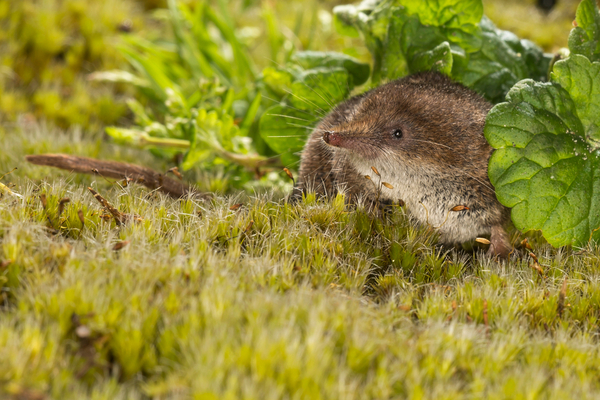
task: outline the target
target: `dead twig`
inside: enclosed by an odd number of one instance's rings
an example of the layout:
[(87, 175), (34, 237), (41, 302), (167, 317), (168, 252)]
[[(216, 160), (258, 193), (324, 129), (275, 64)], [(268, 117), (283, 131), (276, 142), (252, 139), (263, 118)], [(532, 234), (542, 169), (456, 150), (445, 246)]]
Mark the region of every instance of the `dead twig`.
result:
[(30, 155), (26, 156), (26, 160), (32, 164), (49, 166), (80, 173), (94, 174), (98, 174), (106, 178), (125, 179), (141, 184), (150, 189), (160, 191), (172, 197), (177, 199), (189, 194), (206, 199), (213, 197), (210, 193), (204, 193), (199, 191), (193, 187), (151, 169), (137, 165), (113, 161), (99, 160), (91, 158), (74, 156), (65, 154), (43, 154), (41, 155)]

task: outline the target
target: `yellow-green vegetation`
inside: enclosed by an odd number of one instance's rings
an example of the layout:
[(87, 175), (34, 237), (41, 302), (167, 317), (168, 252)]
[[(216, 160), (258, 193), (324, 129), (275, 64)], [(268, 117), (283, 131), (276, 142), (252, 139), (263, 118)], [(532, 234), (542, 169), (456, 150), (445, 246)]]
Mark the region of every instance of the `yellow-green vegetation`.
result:
[(0, 121), (12, 120), (21, 113), (29, 112), (66, 127), (74, 124), (92, 126), (116, 122), (125, 113), (126, 108), (115, 101), (115, 93), (119, 90), (108, 85), (93, 85), (86, 81), (86, 75), (100, 68), (114, 68), (123, 64), (124, 60), (115, 47), (118, 32), (132, 29), (141, 30), (144, 25), (141, 3), (133, 1), (108, 1), (52, 0), (41, 1), (27, 0), (22, 1), (0, 0)]
[[(143, 11), (166, 6), (167, 1), (0, 0), (0, 398), (16, 399), (589, 399), (600, 398), (600, 348), (597, 340), (600, 314), (600, 247), (554, 249), (535, 234), (525, 237), (514, 231), (511, 238), (518, 248), (506, 263), (487, 258), (484, 245), (469, 251), (437, 247), (435, 229), (411, 224), (404, 209), (396, 206), (380, 217), (346, 205), (342, 195), (324, 202), (310, 195), (296, 205), (285, 202), (290, 187), (276, 171), (261, 182), (247, 181), (245, 192), (202, 201), (192, 197), (174, 200), (143, 188), (90, 175), (77, 175), (25, 163), (25, 154), (62, 153), (137, 163), (164, 171), (173, 166), (169, 158), (153, 158), (149, 152), (110, 144), (96, 127), (114, 122), (126, 112), (118, 99), (126, 87), (87, 82), (87, 74), (100, 69), (127, 68), (116, 49), (118, 30), (134, 29), (140, 43), (163, 32), (166, 10)], [(258, 70), (285, 62), (295, 50), (338, 50), (368, 62), (369, 54), (361, 41), (333, 33), (331, 5), (316, 1), (213, 1), (216, 13), (228, 8), (238, 40), (250, 51)], [(494, 3), (486, 0), (486, 12), (501, 28), (514, 30), (551, 50), (565, 45), (570, 26), (553, 24), (558, 19), (571, 22), (570, 1), (564, 0), (546, 17), (541, 12), (514, 28), (512, 15), (521, 4)], [(210, 171), (189, 170), (184, 177), (206, 191), (229, 192), (236, 177), (219, 164)], [(86, 188), (94, 189), (130, 219), (119, 227)], [(533, 1), (522, 2), (527, 13), (533, 13)], [(560, 32), (541, 37), (556, 25)], [(22, 112), (33, 116), (14, 123)], [(55, 130), (54, 124), (72, 127)]]
[[(201, 399), (362, 398), (458, 399), (463, 398), (596, 398), (600, 393), (597, 334), (600, 305), (600, 248), (555, 250), (530, 238), (539, 265), (522, 249), (505, 264), (489, 259), (480, 252), (446, 251), (436, 246), (433, 232), (410, 225), (403, 209), (396, 209), (382, 219), (344, 206), (343, 197), (320, 203), (310, 196), (299, 205), (286, 204), (281, 193), (254, 196), (218, 197), (207, 203), (188, 198), (176, 201), (138, 187), (121, 187), (100, 177), (72, 175), (26, 164), (22, 157), (29, 152), (62, 152), (149, 163), (144, 153), (112, 147), (74, 132), (66, 133), (37, 126), (24, 126), (18, 135), (1, 134), (0, 171), (20, 168), (1, 180), (22, 198), (5, 193), (0, 200), (0, 279), (2, 311), (0, 321), (0, 397), (74, 399), (197, 398)], [(93, 186), (123, 213), (138, 216), (117, 228), (85, 187)]]
[[(127, 37), (133, 35), (146, 39), (161, 38), (168, 34), (162, 8), (166, 6), (166, 0), (18, 0), (0, 0), (0, 122), (11, 122), (26, 113), (36, 118), (46, 120), (63, 127), (80, 125), (93, 130), (106, 125), (115, 124), (128, 114), (122, 97), (135, 94), (129, 86), (88, 81), (92, 72), (127, 68), (127, 62), (118, 48)], [(275, 62), (282, 62), (285, 53), (274, 50), (285, 47), (288, 53), (295, 49), (343, 46), (358, 55), (367, 55), (366, 50), (352, 48), (353, 40), (336, 37), (330, 25), (331, 15), (324, 9), (331, 9), (316, 1), (282, 3), (239, 0), (235, 2), (214, 1), (211, 6), (218, 10), (227, 9), (239, 30), (239, 37), (251, 44), (258, 63), (262, 66)], [(195, 3), (182, 0), (181, 3)]]

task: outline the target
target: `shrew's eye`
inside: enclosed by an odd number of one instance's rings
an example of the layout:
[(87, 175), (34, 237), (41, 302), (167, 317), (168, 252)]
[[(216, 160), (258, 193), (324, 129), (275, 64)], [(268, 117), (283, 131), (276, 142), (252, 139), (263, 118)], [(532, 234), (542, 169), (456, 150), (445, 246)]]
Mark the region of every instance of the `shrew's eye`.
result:
[(402, 130), (400, 129), (395, 129), (392, 134), (394, 138), (398, 139), (402, 138), (403, 134)]

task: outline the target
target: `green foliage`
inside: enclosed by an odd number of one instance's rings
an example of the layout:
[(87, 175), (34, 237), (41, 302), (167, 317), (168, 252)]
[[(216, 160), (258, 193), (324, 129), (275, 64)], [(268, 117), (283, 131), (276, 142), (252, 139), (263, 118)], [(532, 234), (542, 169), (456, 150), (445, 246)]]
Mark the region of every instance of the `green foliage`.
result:
[[(120, 70), (96, 73), (93, 79), (134, 84), (146, 95), (152, 107), (148, 110), (135, 100), (128, 103), (135, 116), (138, 127), (131, 129), (111, 127), (106, 130), (119, 143), (148, 148), (165, 148), (166, 151), (155, 151), (156, 154), (171, 155), (176, 151), (188, 150), (182, 165), (185, 170), (197, 164), (211, 165), (229, 163), (242, 166), (251, 171), (255, 170), (262, 164), (267, 163), (267, 157), (258, 154), (252, 145), (254, 122), (260, 107), (261, 96), (254, 87), (255, 68), (248, 56), (248, 49), (239, 42), (230, 21), (223, 15), (218, 14), (208, 2), (201, 2), (191, 6), (171, 0), (168, 4), (168, 19), (173, 35), (173, 42), (150, 42), (140, 37), (130, 37), (122, 49), (126, 57), (137, 72), (137, 76)], [(232, 52), (230, 59), (224, 56), (228, 51)], [(235, 119), (243, 119), (239, 127)], [(210, 33), (213, 28), (219, 36)]]
[(591, 62), (600, 61), (600, 16), (597, 4), (594, 0), (582, 0), (576, 12), (576, 22), (577, 26), (571, 31), (568, 41), (569, 48), (572, 54), (578, 54), (586, 56)]
[[(250, 179), (239, 167), (255, 172), (260, 167), (280, 164), (274, 155), (278, 155), (283, 163), (290, 165), (299, 159), (295, 154), (300, 150), (317, 115), (325, 115), (333, 106), (346, 98), (355, 85), (363, 84), (369, 78), (369, 66), (347, 55), (331, 52), (308, 51), (295, 53), (284, 68), (266, 68), (259, 80), (256, 76), (256, 63), (250, 56), (249, 46), (241, 42), (229, 14), (223, 10), (217, 11), (208, 1), (188, 5), (171, 0), (168, 4), (168, 19), (173, 32), (173, 41), (149, 42), (139, 37), (130, 37), (122, 50), (137, 74), (132, 74), (122, 70), (94, 73), (93, 79), (133, 84), (146, 96), (151, 108), (147, 109), (137, 102), (132, 101), (128, 104), (135, 115), (138, 127), (131, 129), (111, 127), (106, 132), (120, 143), (149, 148), (164, 148), (156, 154), (173, 155), (174, 151), (187, 150), (182, 167), (187, 170), (198, 164), (206, 168), (219, 164), (227, 165), (240, 179), (240, 185)], [(283, 133), (278, 130), (286, 125), (284, 115), (294, 119), (298, 109), (311, 117), (303, 123), (305, 130), (286, 128)], [(282, 103), (271, 108), (261, 120), (259, 129), (258, 120), (262, 117), (265, 101)], [(271, 14), (267, 12), (264, 17), (268, 27), (275, 23)], [(261, 88), (269, 94), (265, 99), (260, 92)], [(272, 37), (273, 46), (279, 41)], [(281, 44), (275, 51), (282, 51)]]
[(599, 154), (600, 133), (598, 117), (599, 113), (600, 85), (598, 78), (600, 63), (590, 61), (597, 59), (599, 52), (594, 34), (600, 26), (600, 14), (595, 3), (584, 0), (579, 6), (577, 14), (577, 26), (570, 34), (571, 56), (554, 64), (551, 83), (541, 83), (530, 80), (521, 81), (512, 88), (506, 98), (507, 102), (499, 104), (490, 111), (486, 121), (485, 134), (487, 139), (496, 150), (490, 159), (489, 170), (490, 180), (495, 187), (498, 198), (505, 206), (512, 207), (511, 215), (516, 227), (522, 230), (541, 230), (545, 238), (554, 246), (573, 245), (582, 246), (592, 239), (599, 240), (600, 214), (600, 197)]
[(482, 1), (447, 1), (366, 1), (357, 6), (339, 6), (335, 8), (336, 26), (343, 27), (341, 33), (360, 31), (373, 56), (372, 86), (383, 80), (393, 79), (420, 71), (436, 70), (446, 74), (472, 88), (494, 103), (501, 101), (510, 87), (520, 79), (529, 78), (542, 80), (546, 78), (550, 58), (531, 42), (518, 39), (514, 34), (497, 29), (483, 14)]
[(355, 86), (362, 84), (369, 78), (369, 66), (353, 58), (339, 53), (307, 51), (295, 53), (285, 68), (266, 68), (263, 72), (263, 81), (266, 92), (281, 103), (266, 110), (260, 121), (260, 133), (269, 146), (279, 154), (284, 165), (293, 166), (298, 160), (297, 152), (301, 150), (319, 117), (323, 117), (336, 105), (347, 98)]
[(87, 82), (86, 73), (99, 68), (115, 68), (124, 62), (119, 52), (111, 45), (120, 29), (126, 26), (140, 31), (145, 23), (135, 2), (110, 0), (101, 2), (76, 0), (22, 1), (0, 0), (0, 121), (6, 122), (13, 120), (21, 113), (31, 113), (38, 118), (43, 118), (63, 126), (77, 125), (97, 127), (107, 123), (114, 123), (125, 114), (126, 108), (115, 101), (115, 95), (123, 92), (123, 88), (102, 86)]

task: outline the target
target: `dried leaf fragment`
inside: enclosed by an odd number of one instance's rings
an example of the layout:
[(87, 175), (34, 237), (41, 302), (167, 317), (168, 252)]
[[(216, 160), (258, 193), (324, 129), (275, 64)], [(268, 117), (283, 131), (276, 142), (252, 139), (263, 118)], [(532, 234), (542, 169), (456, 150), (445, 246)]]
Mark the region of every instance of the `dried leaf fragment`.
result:
[(131, 241), (120, 241), (115, 244), (112, 249), (115, 251), (118, 251), (122, 249), (127, 246), (130, 242)]

